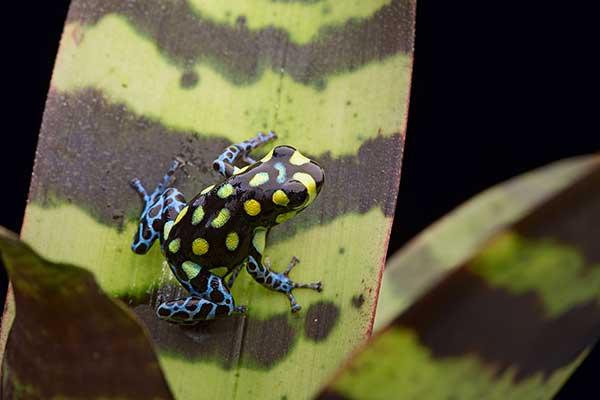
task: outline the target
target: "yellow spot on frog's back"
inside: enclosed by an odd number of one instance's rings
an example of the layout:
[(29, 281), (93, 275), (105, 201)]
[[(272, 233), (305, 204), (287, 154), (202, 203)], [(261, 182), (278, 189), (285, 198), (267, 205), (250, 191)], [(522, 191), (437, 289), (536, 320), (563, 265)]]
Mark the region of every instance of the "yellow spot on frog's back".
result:
[(192, 224), (195, 225), (196, 225), (202, 221), (204, 217), (205, 213), (202, 206), (198, 206), (194, 211), (192, 215)]
[(244, 172), (248, 169), (250, 165), (248, 165), (246, 166), (241, 168), (237, 168), (235, 169), (233, 174), (236, 175), (240, 174)]
[(237, 233), (235, 232), (230, 232), (226, 237), (226, 248), (230, 251), (235, 251), (237, 248), (239, 244), (239, 237)]
[(255, 187), (259, 186), (269, 181), (269, 176), (267, 172), (260, 172), (250, 179), (249, 184), (250, 186)]
[(228, 221), (230, 217), (230, 211), (226, 208), (222, 208), (219, 212), (214, 218), (211, 222), (211, 226), (214, 228), (220, 228), (225, 225)]
[(272, 157), (273, 155), (273, 151), (274, 151), (273, 149), (263, 157), (260, 161), (264, 163), (265, 162), (269, 161)]
[(220, 198), (224, 199), (230, 196), (234, 191), (234, 189), (232, 185), (228, 183), (226, 184), (225, 184), (218, 189), (217, 194)]
[(163, 230), (163, 238), (166, 239), (167, 239), (172, 228), (174, 224), (174, 221), (169, 221), (165, 223)]
[(208, 252), (209, 248), (209, 245), (207, 241), (203, 238), (196, 238), (192, 243), (192, 250), (194, 254), (198, 255), (202, 255)]
[(267, 229), (263, 227), (259, 227), (255, 229), (254, 234), (252, 241), (254, 248), (261, 254), (263, 254), (265, 248), (266, 242), (266, 237)]
[(176, 253), (179, 251), (181, 242), (179, 238), (176, 238), (169, 243), (168, 248), (171, 253)]
[(211, 185), (209, 186), (203, 190), (202, 189), (201, 194), (205, 194), (212, 190), (215, 186), (216, 185)]
[(294, 165), (300, 166), (306, 164), (310, 162), (310, 160), (299, 152), (300, 151), (295, 151), (290, 158), (289, 162)]
[(248, 215), (253, 216), (254, 216), (258, 215), (261, 211), (261, 206), (259, 202), (254, 199), (251, 199), (244, 202), (244, 209)]
[(188, 210), (188, 206), (186, 206), (180, 211), (175, 220), (174, 224), (177, 224), (186, 214)]
[(272, 201), (276, 204), (281, 206), (285, 206), (289, 203), (289, 199), (285, 192), (283, 190), (279, 189), (273, 194), (272, 199)]
[(183, 270), (188, 278), (190, 280), (194, 278), (200, 273), (201, 267), (197, 264), (190, 261), (185, 261), (181, 266)]
[(292, 211), (285, 213), (281, 214), (276, 217), (276, 223), (282, 223), (294, 217), (297, 213), (296, 211)]
[(293, 179), (300, 181), (306, 188), (308, 193), (309, 197), (306, 204), (311, 204), (317, 194), (316, 187), (316, 183), (314, 179), (310, 174), (302, 172), (297, 172), (293, 175)]

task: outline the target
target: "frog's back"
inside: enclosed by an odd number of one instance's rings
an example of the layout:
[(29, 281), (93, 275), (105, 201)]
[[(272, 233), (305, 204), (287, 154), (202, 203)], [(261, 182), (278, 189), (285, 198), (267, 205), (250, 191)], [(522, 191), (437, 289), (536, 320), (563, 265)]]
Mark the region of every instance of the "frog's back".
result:
[(221, 185), (214, 188), (207, 193), (201, 194), (192, 199), (173, 225), (169, 233), (165, 249), (167, 259), (171, 264), (180, 265), (186, 261), (191, 261), (208, 269), (224, 267), (230, 269), (242, 263), (247, 256), (247, 251), (252, 234), (245, 219), (240, 217), (240, 212), (244, 208), (239, 203), (240, 194), (230, 182), (226, 181)]
[[(131, 249), (140, 254), (146, 253), (157, 238), (176, 278), (189, 293), (188, 297), (164, 301), (157, 307), (157, 317), (173, 323), (193, 324), (238, 312), (245, 312), (245, 306), (236, 306), (230, 290), (245, 260), (248, 273), (254, 280), (271, 290), (283, 293), (289, 299), (292, 312), (298, 312), (301, 308), (291, 291), (300, 287), (321, 291), (321, 282), (301, 283), (292, 281), (289, 274), (299, 260), (293, 256), (285, 271), (279, 274), (273, 270), (264, 253), (269, 229), (295, 216), (311, 204), (317, 196), (324, 181), (324, 173), (321, 167), (291, 146), (277, 146), (256, 163), (249, 155), (250, 151), (276, 137), (273, 131), (266, 135), (261, 133), (246, 141), (228, 147), (213, 163), (213, 168), (227, 178), (220, 186), (207, 188), (187, 204), (183, 196), (173, 185), (175, 172), (182, 165), (180, 160), (175, 160), (154, 191), (148, 192), (137, 177), (131, 181), (131, 186), (142, 198), (144, 206)], [(213, 271), (223, 267), (232, 272), (226, 283), (222, 278), (228, 273)], [(251, 164), (242, 168), (233, 165), (241, 161)]]
[(180, 265), (186, 261), (191, 261), (207, 269), (225, 267), (230, 269), (240, 264), (248, 257), (248, 253), (255, 231), (264, 233), (270, 228), (294, 216), (309, 204), (315, 198), (323, 179), (322, 169), (315, 163), (306, 158), (290, 146), (278, 146), (260, 161), (235, 172), (232, 176), (219, 185), (207, 188), (187, 204), (169, 228), (165, 230), (166, 241), (165, 251), (167, 259), (172, 265)]
[(192, 199), (178, 217), (169, 231), (165, 249), (167, 259), (171, 264), (180, 265), (186, 261), (191, 261), (208, 269), (226, 267), (230, 269), (242, 263), (247, 257), (255, 227), (269, 224), (266, 220), (268, 203), (263, 192), (267, 184), (256, 186), (250, 180), (259, 173), (266, 173), (271, 170), (270, 166), (259, 162), (251, 166), (244, 171), (227, 179), (219, 185), (209, 187)]

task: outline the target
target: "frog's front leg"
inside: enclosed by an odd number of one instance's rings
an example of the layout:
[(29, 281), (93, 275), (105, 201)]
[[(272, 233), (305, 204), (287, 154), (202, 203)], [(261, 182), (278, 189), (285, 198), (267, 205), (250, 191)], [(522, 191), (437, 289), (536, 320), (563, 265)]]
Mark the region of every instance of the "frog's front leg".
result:
[(277, 273), (272, 270), (269, 259), (263, 255), (265, 245), (267, 230), (263, 228), (258, 228), (255, 232), (252, 242), (247, 264), (247, 271), (256, 281), (271, 290), (277, 291), (286, 294), (290, 302), (292, 312), (300, 311), (301, 307), (297, 302), (291, 291), (296, 288), (309, 288), (320, 292), (322, 289), (322, 282), (306, 283), (298, 283), (291, 280), (288, 276), (290, 272), (299, 261), (296, 257), (292, 257), (291, 261), (285, 271)]
[(180, 267), (170, 266), (179, 281), (190, 293), (190, 297), (168, 301), (161, 303), (157, 309), (157, 317), (172, 323), (183, 324), (192, 324), (202, 321), (228, 316), (235, 312), (245, 313), (246, 306), (236, 306), (232, 295), (220, 277), (204, 269), (197, 264), (187, 261)]
[(237, 167), (234, 166), (234, 163), (241, 160), (249, 164), (255, 163), (255, 160), (249, 157), (250, 152), (260, 146), (276, 138), (275, 132), (270, 131), (266, 134), (260, 132), (255, 136), (250, 139), (240, 143), (229, 146), (213, 163), (213, 168), (226, 177), (230, 177), (237, 171)]
[(139, 254), (145, 254), (151, 247), (156, 239), (159, 238), (162, 246), (166, 236), (165, 231), (168, 226), (168, 222), (174, 220), (186, 203), (184, 196), (180, 191), (172, 187), (175, 179), (174, 174), (177, 169), (181, 167), (182, 162), (176, 159), (152, 193), (148, 193), (144, 188), (139, 179), (136, 178), (131, 181), (131, 186), (140, 196), (144, 204), (144, 208), (140, 216), (140, 222), (131, 247), (133, 251)]

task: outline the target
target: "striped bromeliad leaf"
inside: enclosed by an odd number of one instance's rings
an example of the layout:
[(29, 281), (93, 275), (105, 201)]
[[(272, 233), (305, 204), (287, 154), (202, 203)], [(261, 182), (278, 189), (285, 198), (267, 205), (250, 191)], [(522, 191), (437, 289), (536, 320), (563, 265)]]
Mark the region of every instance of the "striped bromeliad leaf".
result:
[[(13, 234), (0, 227), (0, 252), (11, 279), (14, 298), (16, 302), (16, 316), (9, 336), (1, 338), (3, 353), (1, 398), (10, 399), (81, 398), (173, 399), (146, 331), (136, 320), (131, 311), (102, 292), (89, 271), (75, 266), (52, 263), (40, 257)], [(13, 307), (4, 313), (14, 315), (15, 311)]]
[[(376, 299), (398, 187), (412, 60), (414, 0), (350, 1), (161, 1), (73, 0), (66, 23), (49, 92), (22, 235), (39, 253), (53, 260), (80, 265), (91, 271), (104, 291), (124, 301), (146, 325), (157, 348), (160, 363), (172, 392), (180, 399), (215, 398), (305, 398), (315, 393), (325, 378), (371, 330)], [(303, 261), (293, 274), (297, 281), (323, 280), (324, 292), (298, 291), (296, 295), (304, 310), (291, 316), (286, 297), (266, 291), (244, 273), (231, 291), (239, 304), (249, 305), (248, 314), (194, 327), (180, 327), (157, 321), (153, 312), (159, 298), (173, 298), (182, 292), (156, 247), (142, 258), (129, 250), (141, 204), (127, 182), (136, 176), (148, 185), (159, 180), (176, 155), (188, 162), (176, 185), (189, 198), (220, 179), (209, 164), (224, 148), (270, 128), (278, 133), (278, 144), (290, 144), (322, 164), (327, 180), (316, 202), (297, 218), (273, 229), (266, 249), (276, 269), (282, 270), (293, 254)]]
[[(407, 308), (398, 300), (391, 307), (399, 311), (393, 319), (386, 313), (386, 323), (362, 350), (357, 351), (319, 397), (342, 399), (406, 399), (421, 398), (436, 399), (459, 398), (464, 399), (551, 398), (581, 361), (600, 335), (600, 249), (598, 245), (600, 212), (600, 161), (597, 157), (568, 161), (504, 185), (501, 190), (510, 189), (511, 196), (519, 196), (517, 188), (531, 191), (521, 194), (534, 208), (520, 206), (517, 214), (496, 209), (504, 216), (487, 215), (494, 229), (476, 227), (475, 231), (489, 239), (482, 243), (461, 243), (460, 234), (455, 238), (439, 235), (440, 225), (433, 227), (427, 247), (436, 248), (434, 241), (444, 239), (437, 245), (459, 264)], [(466, 254), (452, 255), (443, 249), (452, 245), (453, 239)], [(489, 202), (503, 203), (498, 196), (488, 192), (485, 196)], [(464, 225), (464, 214), (450, 217)], [(424, 265), (425, 252), (413, 259)], [(432, 265), (444, 265), (431, 256)], [(487, 208), (480, 203), (479, 211)]]
[(516, 177), (493, 187), (478, 195), (425, 230), (402, 249), (387, 260), (378, 300), (377, 310), (374, 327), (375, 331), (386, 326), (428, 289), (466, 261), (490, 239), (504, 228), (516, 222), (549, 199), (598, 166), (598, 157), (591, 156), (563, 160)]

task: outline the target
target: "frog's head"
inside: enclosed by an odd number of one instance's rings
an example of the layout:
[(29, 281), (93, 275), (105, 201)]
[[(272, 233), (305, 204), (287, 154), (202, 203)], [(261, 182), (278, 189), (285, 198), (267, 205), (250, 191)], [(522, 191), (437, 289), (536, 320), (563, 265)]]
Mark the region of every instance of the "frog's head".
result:
[(303, 155), (293, 147), (284, 145), (276, 147), (260, 161), (267, 163), (274, 171), (276, 186), (272, 188), (270, 195), (272, 201), (275, 206), (275, 222), (280, 223), (292, 217), (310, 205), (317, 197), (324, 182), (324, 172), (319, 164)]

